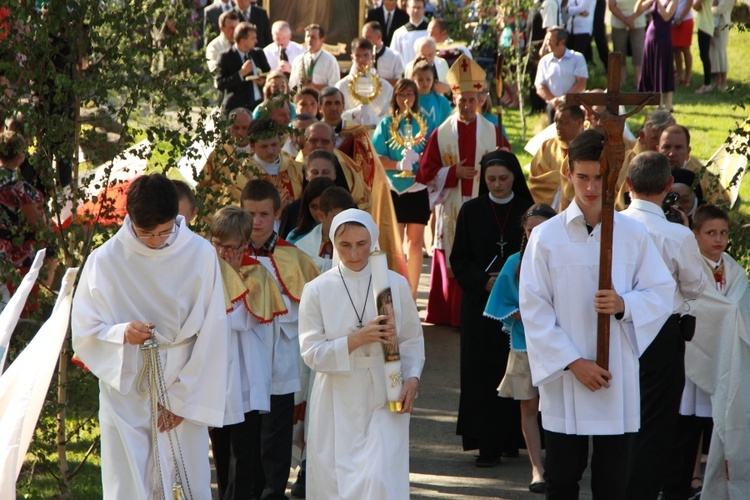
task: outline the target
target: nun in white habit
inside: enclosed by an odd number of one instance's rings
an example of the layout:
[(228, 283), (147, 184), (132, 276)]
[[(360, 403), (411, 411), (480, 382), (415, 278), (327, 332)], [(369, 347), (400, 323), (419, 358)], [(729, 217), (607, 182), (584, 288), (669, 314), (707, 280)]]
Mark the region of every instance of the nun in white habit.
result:
[[(388, 270), (394, 306), (394, 317), (378, 316), (375, 308), (369, 255), (377, 246), (378, 228), (369, 214), (357, 209), (349, 209), (334, 217), (330, 230), (330, 238), (334, 243), (333, 268), (305, 285), (299, 309), (299, 336), (302, 357), (307, 365), (317, 373), (311, 396), (309, 433), (307, 441), (307, 498), (311, 500), (370, 498), (409, 499), (409, 423), (425, 358), (423, 334), (417, 310), (406, 278)], [(404, 381), (401, 397), (404, 409), (397, 413), (389, 411), (384, 378), (382, 345), (392, 341), (394, 333), (399, 343)]]

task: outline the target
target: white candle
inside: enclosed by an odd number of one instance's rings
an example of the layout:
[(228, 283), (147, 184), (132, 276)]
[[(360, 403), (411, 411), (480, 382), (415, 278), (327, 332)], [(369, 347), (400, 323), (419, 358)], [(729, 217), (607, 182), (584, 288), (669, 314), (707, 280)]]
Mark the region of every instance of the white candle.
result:
[[(379, 315), (388, 315), (392, 317), (391, 321), (395, 322), (393, 303), (388, 273), (387, 255), (381, 251), (374, 251), (370, 257), (370, 263), (372, 275), (372, 283), (376, 309)], [(395, 335), (390, 345), (383, 345), (384, 365), (384, 372), (386, 391), (389, 407), (392, 412), (402, 411), (402, 404), (399, 400), (403, 383), (403, 376), (399, 349), (397, 337)]]

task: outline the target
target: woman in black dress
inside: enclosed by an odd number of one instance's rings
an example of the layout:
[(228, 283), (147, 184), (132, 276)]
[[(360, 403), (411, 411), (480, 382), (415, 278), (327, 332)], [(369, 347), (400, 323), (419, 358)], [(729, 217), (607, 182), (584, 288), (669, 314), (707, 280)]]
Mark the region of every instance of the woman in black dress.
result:
[(517, 453), (519, 443), (523, 443), (520, 427), (518, 402), (497, 396), (497, 388), (504, 375), (509, 351), (509, 344), (498, 322), (484, 316), (484, 310), (495, 280), (507, 257), (519, 251), (522, 232), (520, 224), (521, 217), (533, 203), (518, 160), (511, 152), (494, 151), (482, 157), (479, 196), (465, 203), (458, 214), (455, 240), (450, 259), (456, 280), (463, 290), (461, 306), (461, 390), (457, 428), (457, 434), (462, 436), (464, 450), (479, 450), (476, 466), (491, 467), (500, 462), (501, 455)]

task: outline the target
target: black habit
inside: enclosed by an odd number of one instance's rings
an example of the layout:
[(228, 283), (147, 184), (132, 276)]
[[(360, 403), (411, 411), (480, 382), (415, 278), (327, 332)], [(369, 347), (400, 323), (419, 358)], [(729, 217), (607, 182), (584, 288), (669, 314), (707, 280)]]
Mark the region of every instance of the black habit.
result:
[(506, 167), (514, 173), (513, 198), (509, 203), (494, 203), (487, 193), (465, 203), (458, 214), (455, 239), (450, 259), (455, 278), (463, 291), (461, 303), (460, 383), (461, 390), (457, 427), (457, 434), (462, 436), (464, 450), (479, 449), (482, 456), (498, 456), (502, 453), (516, 451), (523, 442), (520, 426), (520, 407), (518, 401), (497, 396), (497, 388), (505, 373), (510, 348), (508, 336), (502, 332), (502, 323), (483, 315), (489, 296), (485, 286), (491, 277), (489, 273), (499, 273), (508, 256), (519, 251), (522, 237), (521, 218), (533, 203), (517, 160), (511, 153), (497, 151), (484, 156), (480, 192), (487, 192), (484, 180), (487, 158), (491, 156), (507, 161)]

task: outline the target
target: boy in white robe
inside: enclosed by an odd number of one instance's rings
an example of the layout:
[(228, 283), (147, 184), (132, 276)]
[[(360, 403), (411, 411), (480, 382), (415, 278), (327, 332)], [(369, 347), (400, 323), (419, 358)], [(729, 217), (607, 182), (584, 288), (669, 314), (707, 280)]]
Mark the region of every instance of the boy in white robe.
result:
[(341, 187), (334, 186), (324, 190), (320, 197), (317, 214), (317, 219), (322, 222), (316, 226), (307, 234), (296, 242), (295, 246), (307, 254), (322, 273), (332, 268), (333, 244), (328, 237), (330, 226), (334, 217), (344, 210), (357, 207), (350, 193)]
[[(103, 497), (142, 500), (158, 497), (171, 497), (173, 484), (178, 481), (192, 498), (211, 499), (207, 426), (223, 426), (226, 394), (228, 328), (219, 262), (211, 245), (188, 229), (183, 217), (178, 215), (178, 197), (174, 184), (162, 174), (141, 176), (132, 183), (127, 196), (127, 217), (117, 234), (90, 255), (83, 269), (74, 300), (72, 314), (73, 347), (79, 357), (100, 380), (100, 412)], [(153, 416), (141, 345), (150, 338), (156, 341), (167, 397)], [(166, 430), (179, 440), (181, 453), (172, 456)]]
[[(686, 345), (686, 378), (694, 384), (693, 390), (709, 394), (714, 424), (701, 496), (707, 499), (745, 499), (750, 491), (750, 420), (748, 386), (750, 375), (750, 294), (748, 290), (748, 277), (743, 267), (726, 252), (729, 230), (729, 217), (722, 209), (714, 205), (701, 205), (693, 217), (693, 231), (704, 259), (703, 270), (712, 285), (707, 286), (703, 296), (697, 301), (698, 311), (695, 337)], [(683, 455), (695, 461), (697, 439)], [(689, 486), (689, 479), (692, 474), (688, 474), (683, 482)]]
[(260, 445), (256, 433), (252, 432), (253, 413), (266, 413), (270, 411), (271, 371), (274, 320), (277, 315), (286, 313), (281, 297), (268, 271), (259, 262), (250, 273), (243, 253), (249, 242), (253, 227), (252, 215), (238, 206), (228, 206), (221, 209), (212, 217), (210, 227), (210, 240), (219, 255), (231, 331), (228, 371), (229, 379), (224, 427), (211, 429), (210, 434), (220, 496), (223, 499), (227, 490), (231, 490), (236, 498), (252, 497), (253, 480), (249, 474), (255, 454)]
[(288, 312), (278, 319), (279, 328), (274, 331), (272, 373), (271, 412), (261, 417), (261, 461), (266, 484), (263, 497), (279, 498), (284, 497), (291, 465), (292, 436), (295, 408), (294, 393), (301, 390), (299, 365), (300, 361), (297, 316), (299, 302), (304, 285), (319, 274), (315, 264), (300, 250), (278, 236), (273, 227), (281, 213), (281, 196), (272, 182), (260, 179), (254, 179), (247, 183), (242, 192), (241, 205), (253, 216), (253, 229), (249, 246), (246, 253), (261, 262), (274, 277)]
[[(613, 290), (599, 290), (598, 285), (602, 199), (602, 178), (599, 161), (603, 148), (603, 135), (593, 130), (582, 133), (570, 144), (568, 178), (575, 191), (574, 201), (565, 211), (534, 229), (529, 241), (521, 269), (520, 308), (525, 327), (533, 383), (540, 389), (540, 407), (546, 442), (545, 476), (548, 498), (577, 498), (578, 484), (587, 465), (589, 436), (593, 435), (592, 490), (595, 498), (624, 499), (630, 443), (640, 424), (639, 367), (638, 358), (654, 338), (672, 311), (675, 283), (642, 224), (615, 213), (612, 261)], [(598, 313), (610, 315), (609, 371), (595, 364)]]

